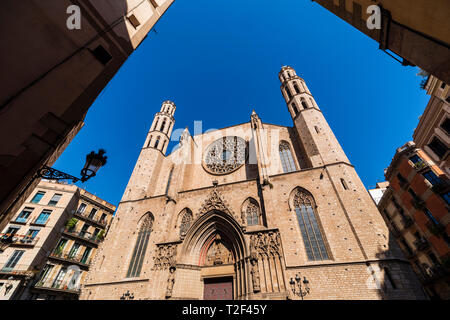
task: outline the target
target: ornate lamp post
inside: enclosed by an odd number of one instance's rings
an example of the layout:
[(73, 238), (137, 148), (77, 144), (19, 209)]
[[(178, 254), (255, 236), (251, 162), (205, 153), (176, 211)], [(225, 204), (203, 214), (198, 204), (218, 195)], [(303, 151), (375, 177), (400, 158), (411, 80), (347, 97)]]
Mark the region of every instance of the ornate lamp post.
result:
[[(301, 277), (297, 274), (296, 273), (295, 280), (291, 278), (289, 283), (291, 287), (291, 289), (294, 295), (300, 296), (302, 300), (310, 291), (309, 282), (306, 278), (307, 277), (303, 277), (303, 281), (301, 281)], [(304, 291), (303, 289), (303, 285), (305, 289)]]
[(123, 294), (120, 298), (120, 300), (132, 300), (134, 299), (134, 295), (132, 292), (131, 295), (128, 289), (127, 292)]
[(38, 170), (37, 175), (38, 178), (43, 178), (51, 180), (66, 180), (64, 179), (72, 180), (74, 183), (78, 181), (84, 182), (96, 175), (96, 174), (100, 167), (104, 166), (106, 164), (107, 158), (105, 155), (106, 151), (101, 149), (96, 153), (93, 151), (86, 156), (86, 161), (84, 166), (81, 172), (81, 178), (76, 177), (55, 169), (44, 165), (41, 169)]

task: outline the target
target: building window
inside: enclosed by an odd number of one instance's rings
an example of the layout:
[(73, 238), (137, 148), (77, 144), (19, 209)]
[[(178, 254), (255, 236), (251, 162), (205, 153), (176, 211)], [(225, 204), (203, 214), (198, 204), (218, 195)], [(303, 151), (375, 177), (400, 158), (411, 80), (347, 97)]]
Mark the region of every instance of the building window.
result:
[(4, 236), (3, 234), (3, 237), (10, 238), (14, 237), (14, 236), (20, 229), (19, 227), (11, 226), (9, 226), (5, 234)]
[(38, 192), (37, 192), (31, 201), (31, 203), (39, 203), (43, 196), (44, 196), (45, 192), (40, 191)]
[(296, 104), (294, 103), (292, 103), (292, 107), (294, 114), (294, 116), (297, 116), (298, 112), (299, 112)]
[(180, 225), (180, 236), (184, 236), (187, 232), (193, 220), (193, 215), (191, 210), (187, 208), (183, 210), (182, 217)]
[(308, 106), (304, 98), (301, 98), (301, 103), (304, 109), (308, 109)]
[(112, 58), (111, 54), (101, 45), (100, 45), (95, 48), (95, 49), (91, 51), (94, 56), (101, 64), (106, 65)]
[(86, 248), (80, 261), (80, 262), (85, 264), (87, 263), (87, 259), (88, 259), (92, 248), (88, 247), (86, 247)]
[(33, 210), (33, 208), (25, 207), (16, 219), (15, 221), (18, 222), (25, 223), (28, 219)]
[(66, 239), (61, 239), (58, 244), (54, 252), (54, 254), (59, 255), (63, 252), (64, 248), (67, 243), (68, 240)]
[(49, 217), (52, 211), (50, 210), (45, 210), (47, 209), (43, 210), (34, 223), (37, 224), (45, 224)]
[(290, 100), (292, 97), (292, 95), (287, 85), (286, 84), (285, 90), (288, 97)]
[(87, 205), (83, 203), (81, 203), (77, 211), (77, 212), (81, 214), (84, 213), (85, 210)]
[(4, 266), (2, 270), (5, 271), (12, 271), (22, 256), (24, 254), (25, 250), (15, 250), (12, 255)]
[(348, 190), (348, 187), (346, 182), (342, 177), (340, 180), (342, 185), (345, 190)]
[(164, 129), (166, 124), (166, 120), (164, 119), (161, 126), (160, 131), (163, 132), (164, 132)]
[(67, 272), (67, 268), (66, 267), (62, 267), (58, 273), (58, 274), (53, 283), (51, 287), (54, 288), (60, 288), (60, 287)]
[(292, 172), (297, 170), (295, 163), (293, 159), (289, 144), (289, 143), (285, 141), (281, 141), (279, 147), (279, 152), (282, 166), (284, 174), (285, 173)]
[(73, 259), (76, 255), (79, 249), (80, 245), (79, 243), (74, 243), (69, 252), (68, 257), (69, 259)]
[(88, 217), (90, 219), (94, 219), (95, 215), (97, 211), (97, 209), (93, 208), (92, 209)]
[(137, 239), (132, 255), (128, 270), (126, 277), (139, 277), (141, 270), (143, 262), (149, 239), (151, 233), (154, 220), (150, 213), (147, 213), (142, 220)]
[(433, 224), (438, 225), (439, 223), (429, 210), (426, 208), (422, 210), (424, 211), (424, 212), (427, 217)]
[(311, 194), (299, 188), (294, 195), (293, 202), (298, 222), (302, 236), (308, 259), (313, 261), (330, 259), (325, 245), (325, 241), (323, 236), (317, 219), (315, 210), (316, 210), (315, 202)]
[(158, 136), (155, 142), (154, 148), (157, 148), (160, 140), (160, 136)]
[(55, 265), (47, 264), (44, 268), (42, 275), (37, 285), (38, 286), (42, 286), (46, 281), (51, 273), (51, 272)]
[(433, 137), (432, 141), (428, 144), (428, 146), (436, 155), (440, 160), (446, 153), (448, 149), (446, 145), (436, 137)]
[(62, 194), (54, 194), (48, 204), (50, 206), (55, 206), (61, 198), (62, 196)]
[(150, 1), (155, 9), (156, 8), (159, 6), (157, 2), (155, 1), (157, 0), (150, 0)]
[(410, 157), (409, 160), (413, 162), (413, 164), (416, 164), (424, 161), (417, 155), (414, 155)]
[(294, 84), (294, 89), (297, 94), (301, 93), (300, 92), (300, 90), (297, 84), (295, 82)]
[(431, 170), (424, 173), (423, 174), (424, 177), (433, 185), (435, 185), (441, 183), (441, 179), (432, 171)]
[(27, 238), (33, 240), (36, 236), (39, 233), (40, 229), (29, 229), (26, 235), (24, 236)]
[(260, 209), (258, 203), (253, 199), (249, 199), (246, 208), (245, 212), (246, 216), (247, 224), (249, 226), (255, 225), (259, 225), (260, 223)]
[(450, 119), (448, 118), (446, 118), (442, 124), (439, 126), (448, 134), (446, 135), (450, 135)]
[(101, 223), (106, 223), (106, 219), (107, 215), (106, 213), (103, 213), (99, 221)]
[(443, 193), (442, 197), (448, 206), (449, 204), (450, 206), (450, 192), (448, 192), (444, 194)]
[(137, 29), (137, 28), (140, 24), (139, 20), (138, 20), (134, 14), (131, 15), (127, 17), (127, 18), (134, 28)]

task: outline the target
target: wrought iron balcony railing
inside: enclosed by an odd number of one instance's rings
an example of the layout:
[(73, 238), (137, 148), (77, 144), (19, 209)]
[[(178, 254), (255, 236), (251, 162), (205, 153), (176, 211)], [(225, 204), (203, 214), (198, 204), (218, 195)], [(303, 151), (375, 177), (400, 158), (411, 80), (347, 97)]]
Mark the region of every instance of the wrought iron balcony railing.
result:
[(11, 246), (34, 246), (37, 242), (39, 239), (39, 237), (33, 237), (30, 235), (12, 234), (4, 233), (0, 233), (0, 240), (2, 243), (6, 243), (10, 245)]
[(75, 213), (75, 215), (93, 222), (98, 224), (102, 226), (106, 226), (107, 222), (106, 218), (101, 218), (101, 217), (96, 219), (95, 217), (91, 217), (87, 214), (84, 212), (82, 212), (78, 210)]
[(53, 278), (43, 279), (39, 280), (33, 287), (37, 288), (62, 291), (78, 294), (81, 292), (80, 288), (70, 286), (69, 281), (67, 280), (61, 280), (54, 277)]
[(64, 233), (68, 234), (81, 239), (89, 241), (93, 243), (98, 244), (101, 240), (101, 238), (100, 237), (96, 235), (97, 236), (92, 235), (88, 232), (84, 231), (77, 231), (74, 229), (65, 228)]
[(83, 264), (84, 265), (89, 266), (91, 262), (91, 258), (84, 257), (83, 255), (75, 255), (68, 253), (63, 253), (57, 250), (55, 250), (49, 255), (52, 257), (79, 264)]

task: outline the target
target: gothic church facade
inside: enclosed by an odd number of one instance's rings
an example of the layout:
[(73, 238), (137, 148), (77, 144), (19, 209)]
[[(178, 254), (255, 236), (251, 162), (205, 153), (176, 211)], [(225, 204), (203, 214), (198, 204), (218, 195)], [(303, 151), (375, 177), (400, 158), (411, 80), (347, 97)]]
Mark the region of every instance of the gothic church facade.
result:
[(166, 100), (154, 119), (108, 234), (98, 253), (82, 291), (81, 299), (120, 299), (127, 292), (136, 299), (426, 299), (408, 262), (401, 253), (371, 198), (337, 140), (303, 79), (292, 68), (285, 66), (279, 73), (282, 93), (294, 123), (293, 128), (265, 123), (253, 111), (249, 122), (193, 136), (186, 129), (181, 136), (178, 148), (170, 154), (166, 154), (174, 123), (175, 103)]

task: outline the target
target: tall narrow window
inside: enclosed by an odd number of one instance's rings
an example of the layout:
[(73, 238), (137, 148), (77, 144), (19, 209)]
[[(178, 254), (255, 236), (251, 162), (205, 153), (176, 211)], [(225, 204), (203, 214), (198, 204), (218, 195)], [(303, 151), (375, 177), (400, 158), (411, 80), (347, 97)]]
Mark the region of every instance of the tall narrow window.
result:
[(260, 218), (259, 220), (260, 214), (260, 209), (258, 204), (255, 200), (251, 199), (248, 199), (248, 201), (245, 212), (246, 216), (247, 224), (249, 226), (255, 225), (259, 225), (260, 223)]
[(16, 219), (15, 222), (20, 222), (25, 223), (28, 219), (30, 215), (33, 210), (33, 208), (25, 207)]
[(304, 98), (301, 98), (301, 103), (304, 109), (308, 109), (308, 106)]
[(167, 195), (169, 190), (172, 177), (173, 171), (174, 168), (172, 167), (169, 173), (169, 175), (166, 187), (165, 194)]
[(346, 182), (343, 178), (339, 179), (341, 180), (341, 183), (344, 189), (347, 190), (348, 190), (348, 187)]
[(155, 127), (154, 125), (153, 130), (156, 130), (157, 127), (159, 122), (159, 118), (156, 118)]
[(285, 90), (287, 95), (290, 100), (292, 97), (292, 95), (287, 85), (285, 88)]
[(299, 112), (296, 104), (294, 103), (292, 103), (292, 108), (294, 112), (294, 116), (297, 116), (298, 112)]
[(279, 152), (282, 165), (284, 174), (285, 173), (292, 172), (297, 170), (295, 163), (293, 159), (289, 144), (289, 143), (285, 141), (281, 141), (279, 147)]
[(318, 223), (315, 210), (316, 210), (315, 202), (311, 194), (299, 188), (294, 195), (293, 203), (303, 240), (307, 254), (308, 260), (325, 260), (330, 259), (325, 245), (325, 241)]
[(155, 142), (154, 148), (157, 148), (160, 140), (160, 136), (158, 136)]
[(37, 224), (45, 224), (52, 211), (50, 210), (43, 210), (34, 223)]
[(82, 212), (83, 214), (85, 210), (87, 205), (83, 203), (81, 203), (77, 211), (77, 212), (82, 214)]
[(431, 170), (426, 172), (422, 175), (433, 185), (435, 185), (441, 183), (441, 179), (432, 171)]
[(38, 192), (37, 192), (31, 201), (31, 203), (39, 203), (43, 196), (44, 196), (45, 192), (40, 191)]
[(59, 271), (57, 276), (54, 281), (51, 287), (54, 288), (60, 288), (60, 287), (67, 272), (67, 268), (66, 267), (62, 267)]
[(51, 273), (51, 272), (55, 265), (47, 264), (44, 268), (42, 275), (38, 283), (38, 286), (42, 286), (46, 281)]
[(160, 131), (163, 132), (164, 132), (164, 129), (166, 124), (166, 120), (164, 119), (161, 126)]
[(17, 264), (17, 263), (25, 252), (25, 250), (15, 250), (12, 255), (4, 266), (2, 270), (5, 271), (12, 271)]
[(445, 155), (448, 149), (446, 145), (440, 140), (436, 137), (434, 137), (430, 143), (429, 142), (428, 146), (438, 157), (440, 159)]
[(180, 232), (180, 236), (184, 236), (187, 232), (193, 220), (193, 215), (191, 210), (187, 208), (185, 209), (184, 209), (181, 215)]
[(62, 196), (62, 194), (54, 194), (48, 204), (50, 206), (56, 206), (57, 202), (58, 203)]
[(294, 89), (297, 94), (301, 93), (300, 92), (300, 90), (297, 84), (295, 82), (294, 84)]
[(152, 228), (153, 224), (153, 217), (148, 212), (142, 220), (137, 239), (128, 270), (127, 277), (139, 277), (141, 271), (144, 258)]

